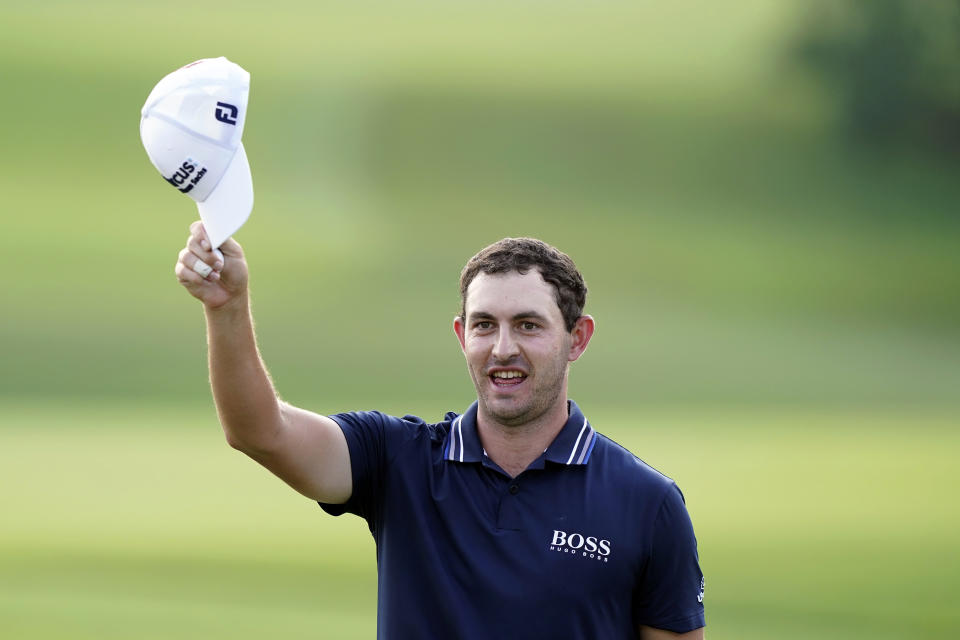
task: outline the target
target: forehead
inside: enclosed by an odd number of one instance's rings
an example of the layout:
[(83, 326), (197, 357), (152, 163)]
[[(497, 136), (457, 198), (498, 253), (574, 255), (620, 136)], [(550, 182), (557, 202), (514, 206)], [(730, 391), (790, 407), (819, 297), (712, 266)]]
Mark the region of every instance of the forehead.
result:
[(467, 289), (465, 304), (466, 312), (468, 316), (472, 313), (482, 312), (496, 316), (500, 315), (509, 316), (525, 311), (534, 311), (546, 317), (562, 317), (556, 301), (555, 288), (544, 280), (538, 270), (532, 269), (524, 274), (515, 271), (495, 274), (480, 273), (476, 276)]

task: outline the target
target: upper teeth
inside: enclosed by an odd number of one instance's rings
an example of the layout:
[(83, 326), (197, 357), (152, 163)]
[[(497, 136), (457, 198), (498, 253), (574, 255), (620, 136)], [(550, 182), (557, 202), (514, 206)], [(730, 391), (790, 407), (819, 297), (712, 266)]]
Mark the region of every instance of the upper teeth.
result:
[(493, 377), (504, 378), (512, 378), (524, 376), (521, 372), (517, 371), (499, 371), (492, 373)]

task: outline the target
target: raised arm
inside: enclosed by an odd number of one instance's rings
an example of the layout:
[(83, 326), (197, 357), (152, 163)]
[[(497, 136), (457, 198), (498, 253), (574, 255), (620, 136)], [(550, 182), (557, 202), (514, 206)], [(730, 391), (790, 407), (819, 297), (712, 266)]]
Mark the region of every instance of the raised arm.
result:
[[(204, 305), (207, 329), (211, 386), (219, 417), (228, 443), (260, 463), (303, 495), (326, 503), (343, 503), (350, 497), (352, 489), (350, 462), (346, 441), (338, 425), (330, 418), (295, 407), (279, 399), (258, 351), (250, 307), (248, 285), (248, 269), (241, 246), (231, 238), (220, 247), (223, 261), (211, 249), (200, 221), (193, 223), (186, 247), (179, 254), (175, 272), (180, 283)], [(201, 276), (203, 263), (214, 268), (206, 277)]]

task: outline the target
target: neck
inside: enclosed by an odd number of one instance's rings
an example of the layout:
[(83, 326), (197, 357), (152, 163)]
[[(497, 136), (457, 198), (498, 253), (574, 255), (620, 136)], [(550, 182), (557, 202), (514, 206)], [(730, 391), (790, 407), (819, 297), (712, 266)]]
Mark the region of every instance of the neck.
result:
[(568, 418), (568, 403), (564, 392), (548, 411), (534, 419), (521, 425), (510, 426), (502, 424), (486, 414), (482, 405), (478, 408), (477, 427), (479, 438), (487, 456), (511, 476), (515, 477), (521, 473), (542, 454), (563, 428)]

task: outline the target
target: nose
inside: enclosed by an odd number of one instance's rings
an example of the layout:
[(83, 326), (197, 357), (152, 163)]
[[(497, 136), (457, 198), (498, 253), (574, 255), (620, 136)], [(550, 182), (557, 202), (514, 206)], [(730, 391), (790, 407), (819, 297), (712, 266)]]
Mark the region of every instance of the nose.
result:
[(497, 338), (492, 351), (492, 355), (494, 359), (500, 362), (507, 362), (519, 354), (518, 344), (509, 327), (501, 327), (498, 333)]

